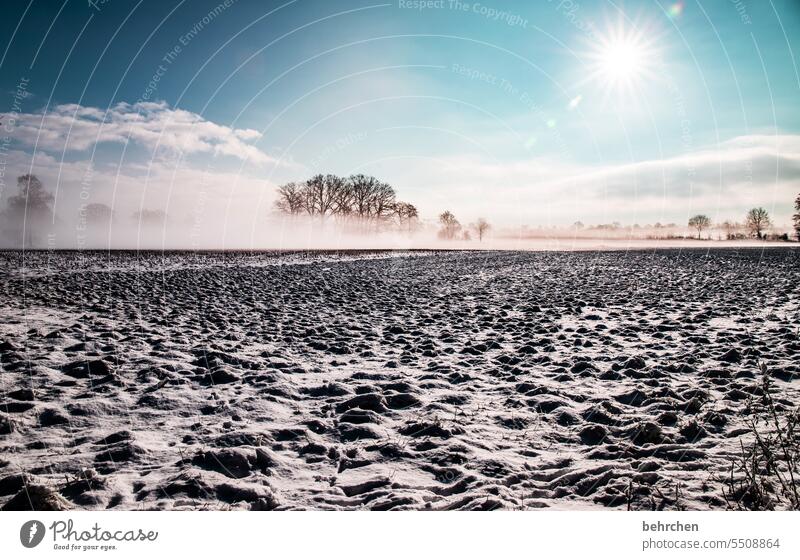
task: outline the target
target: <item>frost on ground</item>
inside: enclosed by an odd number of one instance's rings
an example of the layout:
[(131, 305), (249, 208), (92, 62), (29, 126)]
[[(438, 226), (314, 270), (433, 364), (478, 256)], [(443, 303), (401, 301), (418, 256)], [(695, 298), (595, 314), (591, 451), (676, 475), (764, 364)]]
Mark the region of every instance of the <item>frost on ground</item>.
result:
[(665, 508), (712, 509), (729, 507), (724, 480), (750, 434), (746, 416), (762, 390), (760, 366), (765, 363), (779, 414), (800, 404), (798, 320), (800, 252), (790, 249), (553, 253), (486, 252), (353, 254), (25, 253), (0, 253), (0, 506), (9, 509), (390, 509)]

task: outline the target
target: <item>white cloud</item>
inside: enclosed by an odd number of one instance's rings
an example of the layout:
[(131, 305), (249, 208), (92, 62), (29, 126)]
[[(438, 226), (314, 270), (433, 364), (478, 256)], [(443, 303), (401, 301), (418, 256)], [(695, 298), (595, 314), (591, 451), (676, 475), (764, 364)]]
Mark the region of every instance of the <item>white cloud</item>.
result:
[(186, 155), (201, 154), (225, 155), (258, 164), (274, 163), (276, 160), (251, 143), (260, 139), (262, 134), (252, 129), (238, 129), (214, 123), (193, 112), (171, 108), (165, 103), (143, 102), (132, 104), (122, 102), (106, 110), (74, 104), (58, 105), (46, 113), (5, 114), (3, 121), (14, 123), (13, 138), (29, 147), (36, 145), (38, 149), (52, 152), (69, 151), (85, 151), (100, 143), (126, 143), (128, 139), (152, 151), (159, 149)]

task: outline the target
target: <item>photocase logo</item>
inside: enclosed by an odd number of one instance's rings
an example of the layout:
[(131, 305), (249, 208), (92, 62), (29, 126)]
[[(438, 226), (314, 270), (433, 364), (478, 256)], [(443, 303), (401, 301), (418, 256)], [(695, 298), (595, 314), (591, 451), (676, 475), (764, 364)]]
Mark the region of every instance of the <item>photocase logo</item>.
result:
[(45, 527), (43, 523), (37, 520), (30, 520), (23, 524), (20, 530), (20, 540), (23, 546), (27, 548), (33, 548), (40, 544), (45, 535)]

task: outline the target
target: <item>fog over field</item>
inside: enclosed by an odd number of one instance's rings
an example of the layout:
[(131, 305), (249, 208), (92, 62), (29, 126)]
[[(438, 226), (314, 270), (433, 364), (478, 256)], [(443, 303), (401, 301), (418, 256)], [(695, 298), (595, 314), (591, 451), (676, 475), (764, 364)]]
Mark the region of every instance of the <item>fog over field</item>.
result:
[[(253, 228), (246, 224), (211, 224), (200, 226), (167, 223), (158, 225), (130, 223), (115, 225), (100, 231), (62, 223), (48, 230), (29, 250), (79, 249), (86, 250), (182, 250), (197, 251), (220, 250), (347, 250), (367, 249), (402, 250), (406, 249), (473, 250), (608, 250), (675, 248), (720, 248), (724, 247), (761, 248), (786, 246), (784, 241), (747, 239), (726, 240), (723, 233), (710, 239), (662, 238), (663, 231), (642, 229), (613, 232), (576, 231), (569, 228), (555, 228), (533, 232), (522, 228), (498, 228), (482, 242), (461, 239), (445, 240), (438, 235), (438, 228), (432, 225), (412, 233), (392, 231), (366, 231), (313, 220), (290, 221), (276, 217)], [(6, 248), (21, 248), (21, 243), (5, 241)], [(682, 227), (681, 236), (687, 231)]]

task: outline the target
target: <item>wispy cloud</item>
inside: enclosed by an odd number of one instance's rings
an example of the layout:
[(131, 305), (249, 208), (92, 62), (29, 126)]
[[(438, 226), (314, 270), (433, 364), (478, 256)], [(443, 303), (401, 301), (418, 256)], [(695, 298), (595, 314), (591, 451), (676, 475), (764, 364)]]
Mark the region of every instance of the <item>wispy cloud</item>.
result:
[(574, 176), (562, 180), (570, 183), (602, 185), (604, 194), (625, 197), (639, 197), (667, 196), (671, 198), (683, 198), (713, 194), (727, 194), (734, 188), (751, 188), (768, 198), (773, 187), (800, 179), (800, 136), (766, 136), (755, 135), (734, 138), (715, 147), (707, 148), (669, 158), (585, 169)]

